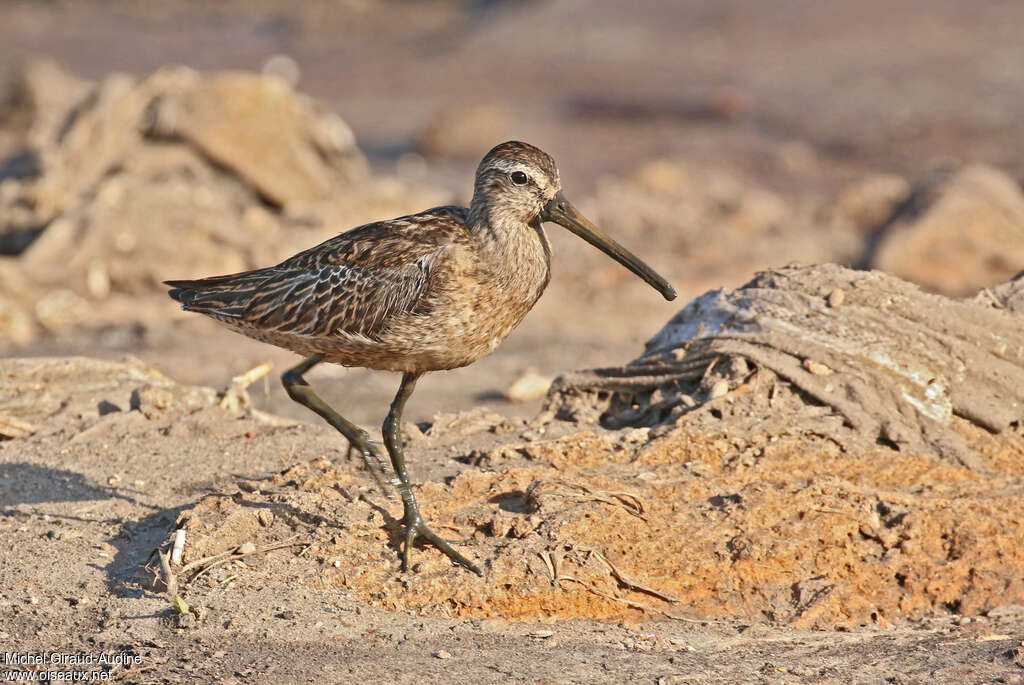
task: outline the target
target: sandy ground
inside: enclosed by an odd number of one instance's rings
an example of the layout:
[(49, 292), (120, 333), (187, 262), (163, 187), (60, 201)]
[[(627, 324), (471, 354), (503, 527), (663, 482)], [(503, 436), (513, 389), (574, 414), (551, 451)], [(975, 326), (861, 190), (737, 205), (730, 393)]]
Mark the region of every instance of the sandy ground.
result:
[[(570, 599), (599, 618), (536, 615), (445, 616), (442, 601), (420, 607), (388, 605), (398, 597), (430, 597), (430, 582), (457, 582), (461, 570), (443, 568), (434, 549), (416, 548), (421, 574), (399, 572), (393, 518), (398, 510), (374, 492), (333, 432), (290, 403), (274, 378), (249, 389), (256, 408), (303, 422), (282, 427), (209, 411), (186, 421), (172, 414), (144, 424), (126, 386), (68, 416), (31, 440), (2, 441), (0, 641), (3, 651), (138, 655), (142, 662), (114, 672), (128, 682), (255, 681), (265, 674), (285, 682), (375, 680), (507, 682), (1024, 682), (1024, 614), (1014, 608), (961, 615), (952, 608), (835, 630), (805, 630), (777, 617), (675, 618)], [(290, 4), (180, 3), (142, 13), (130, 4), (8, 2), (0, 6), (0, 80), (13, 77), (22, 60), (45, 54), (87, 79), (122, 70), (142, 76), (165, 64), (259, 70), (272, 54), (291, 54), (302, 69), (299, 86), (345, 117), (376, 172), (466, 197), (476, 158), (417, 158), (416, 139), (443, 109), (489, 103), (506, 112), (497, 139), (520, 137), (548, 149), (559, 160), (566, 189), (589, 212), (599, 210), (602, 184), (660, 156), (685, 160), (698, 170), (722, 169), (778, 193), (790, 207), (820, 201), (853, 180), (884, 171), (918, 177), (951, 162), (980, 160), (1022, 179), (1024, 49), (1018, 35), (1024, 8), (1013, 2), (794, 2), (780, 6), (754, 2), (616, 3), (310, 3), (297, 12)], [(409, 462), (431, 499), (507, 440), (523, 439), (542, 401), (511, 403), (501, 393), (528, 368), (553, 377), (572, 369), (623, 364), (689, 299), (713, 287), (744, 283), (756, 268), (797, 259), (805, 246), (781, 242), (753, 261), (702, 266), (699, 243), (683, 254), (661, 255), (656, 232), (629, 245), (669, 274), (681, 296), (666, 304), (641, 285), (611, 279), (567, 236), (555, 234), (555, 276), (549, 293), (497, 353), (466, 369), (425, 377), (408, 408), (409, 423), (446, 425), (439, 413), (482, 408), (508, 418), (511, 429), (423, 437)], [(297, 556), (304, 548), (276, 550), (210, 573), (183, 594), (199, 611), (184, 625), (143, 566), (184, 512), (265, 491), (282, 472), (325, 457), (342, 470), (299, 503), (295, 533), (318, 542), (320, 555)], [(144, 300), (167, 326), (110, 326), (97, 334), (51, 336), (8, 352), (13, 356), (85, 355), (108, 360), (133, 355), (180, 383), (226, 388), (232, 376), (270, 360), (279, 372), (297, 357), (231, 334), (155, 298)], [(325, 398), (367, 429), (379, 425), (398, 378), (356, 369), (322, 368), (309, 375)], [(360, 568), (359, 553), (381, 570), (379, 597), (351, 591), (334, 561)], [(493, 526), (455, 519), (444, 535), (492, 552)], [(737, 117), (693, 116), (693, 103), (721, 102), (738, 102)], [(15, 150), (24, 131), (11, 121), (0, 130), (0, 154)], [(537, 468), (537, 457), (522, 456), (508, 468)], [(554, 424), (552, 437), (576, 433), (578, 426)], [(352, 531), (366, 535), (354, 549), (341, 544)], [(473, 543), (474, 529), (492, 531)]]

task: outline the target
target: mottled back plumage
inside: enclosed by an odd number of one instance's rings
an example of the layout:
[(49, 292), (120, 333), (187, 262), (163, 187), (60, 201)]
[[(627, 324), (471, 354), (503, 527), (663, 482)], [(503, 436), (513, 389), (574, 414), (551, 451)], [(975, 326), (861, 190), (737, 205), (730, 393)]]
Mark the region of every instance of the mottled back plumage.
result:
[[(168, 281), (170, 293), (186, 310), (203, 313), (248, 336), (304, 354), (321, 354), (325, 360), (346, 365), (398, 371), (427, 371), (465, 366), (493, 350), (519, 323), (543, 291), (550, 276), (550, 248), (536, 216), (558, 189), (558, 171), (549, 155), (526, 143), (508, 142), (491, 149), (479, 166), (471, 208), (446, 206), (391, 220), (371, 223), (352, 229), (273, 266), (236, 274), (189, 281)], [(510, 193), (510, 173), (521, 171), (538, 180), (529, 193)]]

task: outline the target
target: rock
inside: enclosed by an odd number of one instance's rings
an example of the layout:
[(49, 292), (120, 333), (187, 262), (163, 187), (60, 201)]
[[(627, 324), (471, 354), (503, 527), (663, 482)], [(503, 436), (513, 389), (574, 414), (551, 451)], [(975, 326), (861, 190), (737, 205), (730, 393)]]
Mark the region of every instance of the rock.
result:
[(552, 382), (550, 377), (543, 376), (531, 370), (519, 376), (505, 391), (505, 397), (511, 401), (520, 402), (531, 401), (545, 396)]
[(981, 305), (1007, 309), (1014, 312), (1024, 313), (1024, 272), (1012, 280), (990, 288), (983, 288), (973, 299)]
[(43, 327), (51, 331), (57, 331), (82, 322), (90, 317), (91, 309), (89, 302), (74, 292), (66, 289), (61, 288), (49, 292), (36, 303), (35, 308), (36, 318)]
[(18, 345), (26, 345), (32, 342), (37, 337), (37, 327), (33, 316), (18, 301), (0, 292), (0, 340), (5, 340)]
[(88, 94), (95, 84), (76, 77), (63, 69), (53, 59), (41, 58), (28, 61), (15, 79), (10, 98), (17, 112), (9, 114), (4, 126), (10, 126), (12, 119), (21, 120), (24, 124), (28, 146), (38, 148), (55, 138), (61, 127), (66, 124), (67, 113)]
[(224, 72), (197, 80), (192, 87), (162, 93), (150, 103), (146, 132), (157, 138), (187, 140), (216, 163), (232, 170), (249, 183), (268, 201), (279, 206), (301, 205), (328, 199), (333, 190), (363, 178), (367, 171), (366, 160), (356, 146), (353, 133), (340, 117), (321, 108), (312, 100), (296, 94), (285, 80), (274, 76), (261, 76), (240, 72)]
[(166, 413), (184, 413), (211, 406), (217, 403), (217, 393), (213, 388), (166, 383), (144, 385), (133, 392), (130, 403), (131, 408), (139, 411), (149, 419), (154, 419)]
[(891, 218), (898, 207), (909, 197), (911, 190), (910, 185), (903, 177), (891, 174), (876, 174), (860, 180), (842, 189), (832, 205), (826, 210), (827, 220), (846, 222), (859, 233), (866, 234), (877, 230)]
[[(271, 264), (337, 233), (338, 229), (451, 201), (447, 193), (414, 190), (391, 179), (366, 179), (366, 162), (345, 122), (276, 77), (233, 72), (204, 75), (183, 67), (164, 68), (141, 80), (116, 73), (95, 84), (75, 79), (51, 64), (38, 63), (25, 71), (22, 101), (33, 128), (25, 158), (32, 157), (31, 174), (10, 165), (0, 170), (0, 253), (17, 256), (0, 264), (0, 341), (22, 346), (42, 335), (60, 336), (73, 329), (102, 327), (132, 321), (147, 325), (166, 319), (172, 308), (161, 281), (229, 273)], [(156, 296), (162, 306), (142, 306), (139, 297)]]
[(972, 294), (981, 288), (1006, 281), (1024, 269), (1024, 194), (1014, 180), (999, 170), (983, 165), (971, 165), (947, 175), (941, 175), (919, 184), (901, 209), (881, 230), (867, 261), (871, 268), (881, 269), (934, 291), (952, 295)]
[(28, 437), (37, 431), (38, 427), (34, 424), (11, 416), (4, 415), (0, 415), (0, 436), (11, 439)]
[(427, 158), (452, 159), (468, 159), (477, 160), (499, 141), (504, 140), (508, 137), (511, 117), (507, 111), (497, 105), (487, 104), (468, 105), (460, 105), (445, 109), (438, 113), (417, 138), (416, 149)]

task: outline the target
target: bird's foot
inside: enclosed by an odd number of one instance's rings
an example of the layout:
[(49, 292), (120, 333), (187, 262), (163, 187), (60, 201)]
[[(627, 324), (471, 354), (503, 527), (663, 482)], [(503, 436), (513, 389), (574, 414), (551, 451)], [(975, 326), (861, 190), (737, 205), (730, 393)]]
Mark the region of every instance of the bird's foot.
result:
[(406, 538), (403, 553), (403, 571), (410, 571), (410, 556), (413, 543), (416, 539), (420, 538), (436, 547), (455, 563), (464, 567), (481, 576), (483, 575), (479, 567), (454, 549), (450, 544), (427, 527), (418, 511), (419, 510), (407, 510), (403, 522), (406, 527)]
[(349, 440), (349, 446), (346, 458), (351, 459), (354, 450), (361, 457), (366, 467), (387, 499), (393, 502), (397, 501), (395, 493), (400, 483), (396, 477), (388, 475), (388, 465), (381, 457), (379, 452), (370, 439), (368, 433), (362, 432), (356, 440)]

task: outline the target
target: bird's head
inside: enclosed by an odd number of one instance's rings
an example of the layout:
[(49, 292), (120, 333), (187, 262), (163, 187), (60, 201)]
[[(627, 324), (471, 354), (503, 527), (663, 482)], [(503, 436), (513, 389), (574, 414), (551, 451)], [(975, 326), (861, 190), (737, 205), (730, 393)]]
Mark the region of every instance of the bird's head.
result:
[(641, 260), (602, 232), (578, 212), (562, 193), (559, 172), (552, 157), (537, 147), (517, 141), (509, 141), (496, 146), (485, 155), (477, 170), (470, 212), (475, 221), (485, 222), (496, 227), (511, 223), (526, 224), (539, 228), (541, 222), (550, 221), (561, 225), (601, 250), (651, 285), (670, 301), (677, 296), (671, 285)]
[(473, 206), (486, 207), (486, 214), (493, 219), (505, 219), (532, 224), (537, 222), (544, 208), (561, 188), (558, 170), (553, 159), (545, 152), (531, 145), (515, 141), (509, 141), (494, 147), (482, 160), (477, 170), (474, 189)]

